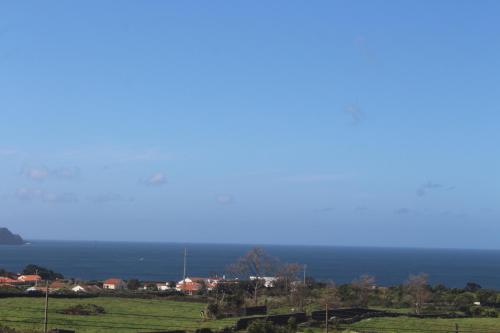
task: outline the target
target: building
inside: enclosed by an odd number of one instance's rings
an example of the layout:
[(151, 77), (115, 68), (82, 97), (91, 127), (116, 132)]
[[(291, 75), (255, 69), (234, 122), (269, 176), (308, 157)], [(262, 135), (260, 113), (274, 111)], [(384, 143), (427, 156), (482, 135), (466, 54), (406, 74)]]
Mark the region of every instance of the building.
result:
[(64, 290), (70, 290), (71, 288), (71, 286), (68, 281), (62, 280), (56, 280), (49, 284), (49, 290), (53, 291)]
[(18, 281), (24, 283), (31, 283), (35, 284), (41, 281), (42, 281), (42, 277), (38, 275), (21, 275), (18, 277)]
[(20, 281), (7, 277), (0, 277), (0, 284), (15, 284), (20, 282)]
[(99, 293), (102, 289), (99, 287), (95, 285), (77, 285), (73, 287), (72, 286), (71, 290), (76, 293)]
[(119, 290), (126, 289), (126, 285), (124, 281), (120, 279), (116, 278), (112, 278), (105, 280), (103, 283), (103, 289), (114, 290)]
[(178, 282), (176, 286), (176, 290), (183, 292), (190, 295), (194, 294), (200, 290), (204, 287), (208, 290), (213, 290), (216, 286), (222, 279), (216, 278), (190, 277), (187, 277), (187, 278)]
[(264, 284), (264, 287), (269, 288), (275, 287), (274, 286), (275, 284), (278, 279), (277, 277), (261, 277), (251, 276), (249, 277), (251, 281), (257, 280), (262, 280)]

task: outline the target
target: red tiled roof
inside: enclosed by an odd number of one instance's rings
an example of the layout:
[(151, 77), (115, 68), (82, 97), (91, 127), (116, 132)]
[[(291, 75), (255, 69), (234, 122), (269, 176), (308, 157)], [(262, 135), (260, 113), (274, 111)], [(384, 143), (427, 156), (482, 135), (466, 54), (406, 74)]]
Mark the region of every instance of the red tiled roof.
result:
[(123, 283), (123, 280), (116, 278), (111, 278), (106, 280), (102, 283), (104, 284), (113, 285), (117, 285)]
[(20, 282), (14, 279), (12, 279), (8, 277), (0, 277), (0, 283), (16, 283)]
[(185, 292), (193, 292), (197, 291), (201, 288), (201, 284), (194, 282), (187, 282), (183, 283), (179, 283), (177, 286), (178, 289)]
[(38, 275), (22, 275), (18, 277), (18, 280), (28, 282), (40, 281), (43, 279)]

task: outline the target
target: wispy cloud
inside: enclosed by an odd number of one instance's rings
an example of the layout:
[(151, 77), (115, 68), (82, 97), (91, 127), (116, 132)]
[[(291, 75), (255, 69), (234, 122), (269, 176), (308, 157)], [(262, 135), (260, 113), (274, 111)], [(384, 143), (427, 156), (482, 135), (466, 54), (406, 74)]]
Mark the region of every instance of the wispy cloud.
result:
[(395, 209), (395, 214), (398, 215), (408, 215), (414, 212), (410, 209), (406, 208), (400, 208), (396, 210)]
[(79, 177), (80, 173), (79, 168), (75, 167), (62, 167), (51, 169), (44, 166), (40, 167), (28, 167), (23, 169), (22, 174), (29, 179), (36, 181), (42, 181), (50, 178), (55, 179), (74, 179)]
[(0, 157), (13, 157), (19, 154), (17, 150), (5, 148), (0, 148)]
[(23, 201), (37, 201), (47, 203), (73, 203), (78, 201), (78, 198), (76, 194), (70, 192), (58, 193), (54, 193), (39, 189), (21, 187), (16, 190), (15, 196), (18, 200)]
[(88, 195), (87, 200), (90, 202), (96, 204), (105, 204), (119, 202), (133, 202), (135, 199), (132, 197), (127, 197), (117, 193), (103, 193), (95, 195), (89, 196)]
[(421, 197), (422, 197), (426, 195), (431, 191), (440, 190), (445, 190), (449, 191), (454, 189), (456, 187), (452, 186), (445, 186), (441, 184), (428, 181), (429, 182), (422, 184), (418, 189), (417, 187), (416, 194)]
[(361, 205), (359, 206), (357, 206), (354, 208), (355, 212), (360, 213), (358, 214), (363, 214), (367, 212), (369, 210), (368, 207)]
[(228, 194), (220, 194), (216, 196), (216, 202), (223, 205), (227, 205), (233, 203), (234, 199), (232, 195)]
[(159, 186), (163, 185), (167, 183), (167, 179), (166, 175), (162, 172), (156, 172), (143, 181), (145, 182), (144, 183), (151, 186)]
[(317, 209), (314, 211), (322, 213), (327, 213), (332, 211), (335, 209), (332, 207), (324, 207), (322, 208)]
[(372, 47), (370, 46), (366, 37), (362, 35), (359, 35), (355, 40), (355, 45), (360, 54), (368, 63), (372, 64), (372, 65), (377, 63), (378, 62), (378, 58)]
[(342, 180), (346, 178), (347, 177), (343, 174), (306, 174), (302, 175), (298, 175), (282, 178), (282, 180), (289, 182), (305, 183), (322, 182), (326, 182)]
[(350, 116), (352, 125), (356, 125), (358, 124), (363, 120), (364, 116), (363, 113), (360, 107), (354, 104), (349, 106), (344, 109), (344, 112)]

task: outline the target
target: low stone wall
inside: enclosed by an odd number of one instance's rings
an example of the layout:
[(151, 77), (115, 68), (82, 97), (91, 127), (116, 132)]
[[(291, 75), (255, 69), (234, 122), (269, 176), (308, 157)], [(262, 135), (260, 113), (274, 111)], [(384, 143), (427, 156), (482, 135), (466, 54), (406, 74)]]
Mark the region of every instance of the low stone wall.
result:
[(297, 324), (302, 323), (308, 321), (308, 317), (306, 313), (302, 312), (300, 313), (285, 314), (279, 315), (261, 316), (241, 318), (241, 319), (237, 321), (235, 328), (237, 330), (243, 330), (247, 328), (253, 321), (260, 320), (269, 321), (276, 325), (286, 325), (290, 318), (295, 318)]

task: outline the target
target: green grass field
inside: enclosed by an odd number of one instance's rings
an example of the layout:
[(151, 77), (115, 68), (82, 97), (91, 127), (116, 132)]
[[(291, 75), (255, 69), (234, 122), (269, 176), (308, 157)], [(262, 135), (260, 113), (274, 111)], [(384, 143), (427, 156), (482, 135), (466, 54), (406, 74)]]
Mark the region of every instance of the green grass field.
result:
[[(71, 328), (80, 333), (107, 332), (137, 332), (182, 329), (193, 331), (198, 328), (203, 327), (215, 328), (219, 329), (233, 324), (236, 319), (228, 319), (208, 321), (203, 321), (200, 314), (206, 304), (199, 303), (159, 300), (130, 299), (122, 298), (100, 297), (87, 299), (50, 299), (49, 308), (49, 328)], [(44, 310), (44, 298), (6, 298), (0, 300), (0, 323), (5, 326), (22, 329), (42, 330), (43, 326)], [(57, 311), (77, 304), (94, 304), (104, 307), (107, 314), (87, 316), (58, 314)]]
[[(500, 318), (474, 318), (452, 319), (423, 319), (403, 317), (397, 317), (395, 318), (377, 318), (367, 319), (352, 325), (348, 326), (351, 330), (358, 332), (402, 333), (425, 333), (436, 333), (455, 332), (455, 324), (458, 324), (459, 333), (496, 333), (500, 332)], [(347, 328), (345, 325), (341, 327)]]
[[(49, 306), (49, 328), (62, 328), (73, 329), (80, 333), (109, 332), (149, 332), (180, 329), (191, 331), (203, 327), (218, 329), (228, 326), (232, 326), (236, 320), (235, 318), (209, 321), (202, 320), (200, 313), (204, 308), (206, 304), (165, 300), (150, 300), (104, 297), (83, 299), (51, 299)], [(500, 318), (435, 319), (422, 319), (402, 317), (395, 318), (378, 318), (368, 319), (349, 326), (342, 326), (342, 331), (392, 333), (436, 333), (455, 332), (455, 324), (458, 324), (460, 333), (500, 333)], [(0, 300), (0, 324), (14, 328), (41, 331), (43, 327), (44, 307), (44, 298), (6, 298)], [(83, 316), (58, 314), (56, 310), (61, 310), (77, 304), (93, 304), (104, 307), (106, 314), (94, 316)], [(289, 311), (285, 308), (280, 311), (270, 311), (274, 313)], [(314, 328), (314, 332), (319, 333), (324, 329)]]

